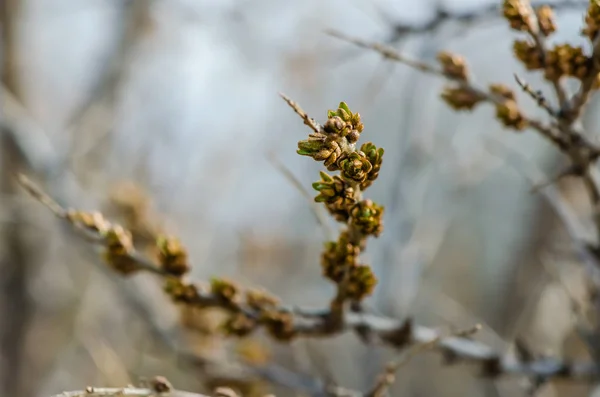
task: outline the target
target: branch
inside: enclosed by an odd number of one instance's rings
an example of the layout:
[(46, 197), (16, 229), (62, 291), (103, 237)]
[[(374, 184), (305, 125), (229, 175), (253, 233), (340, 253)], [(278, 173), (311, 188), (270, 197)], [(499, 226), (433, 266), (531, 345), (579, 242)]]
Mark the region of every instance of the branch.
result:
[[(393, 32), (390, 38), (387, 42), (392, 43), (402, 39), (409, 34), (415, 34), (436, 33), (450, 22), (454, 22), (468, 26), (481, 22), (487, 21), (500, 18), (501, 12), (501, 8), (496, 4), (491, 5), (468, 12), (456, 14), (448, 11), (441, 5), (436, 6), (434, 17), (425, 23), (420, 25), (398, 22), (393, 23), (390, 21)], [(588, 3), (588, 1), (567, 0), (559, 3), (544, 1), (532, 2), (532, 6), (536, 8), (543, 5), (551, 5), (556, 10), (566, 10), (573, 9), (577, 10), (585, 7)], [(385, 18), (383, 11), (381, 16)]]
[[(387, 59), (404, 64), (427, 74), (438, 76), (450, 81), (466, 93), (471, 95), (478, 100), (490, 103), (496, 106), (501, 106), (505, 104), (507, 99), (495, 93), (486, 90), (465, 79), (458, 78), (448, 74), (440, 67), (433, 66), (425, 62), (414, 60), (401, 54), (392, 48), (378, 43), (373, 43), (357, 38), (348, 36), (337, 31), (329, 30), (325, 32), (333, 37), (337, 38), (355, 45), (359, 47), (375, 51)], [(559, 134), (557, 130), (550, 126), (545, 125), (541, 122), (521, 114), (522, 117), (526, 124), (554, 144), (559, 148), (563, 147), (567, 144)], [(600, 152), (599, 149), (593, 148), (594, 152)], [(586, 142), (591, 147), (592, 145)]]
[[(384, 372), (378, 379), (373, 389), (366, 394), (365, 397), (384, 397), (386, 394), (389, 388), (395, 381), (395, 376), (399, 369), (407, 364), (415, 357), (422, 352), (433, 349), (442, 340), (442, 334), (437, 337), (427, 342), (416, 344), (406, 351), (399, 361), (389, 363), (386, 367)], [(481, 329), (481, 325), (478, 324), (469, 329), (459, 331), (452, 334), (455, 336), (464, 337), (468, 337), (477, 332)]]
[(537, 105), (545, 110), (551, 117), (555, 118), (559, 118), (559, 112), (550, 105), (547, 100), (543, 94), (540, 90), (534, 90), (534, 88), (516, 74), (514, 74), (515, 80), (522, 90), (529, 95), (532, 99), (536, 101)]
[[(272, 311), (290, 317), (292, 329), (286, 330), (286, 335), (290, 334), (296, 337), (331, 337), (347, 331), (354, 331), (366, 341), (376, 340), (388, 346), (399, 350), (420, 344), (428, 344), (435, 341), (435, 349), (443, 354), (449, 364), (461, 361), (478, 364), (483, 375), (494, 377), (504, 375), (524, 375), (547, 379), (552, 378), (563, 378), (581, 382), (591, 382), (599, 379), (600, 371), (595, 363), (568, 363), (556, 358), (547, 358), (525, 361), (513, 355), (502, 355), (483, 343), (459, 336), (444, 337), (438, 330), (419, 325), (414, 325), (411, 320), (399, 320), (374, 314), (346, 311), (339, 328), (332, 329), (328, 323), (330, 309), (312, 310), (308, 309), (279, 306)], [(260, 314), (257, 309), (241, 302), (235, 303), (223, 299), (221, 295), (206, 291), (192, 284), (186, 284), (187, 291), (195, 290), (194, 294), (181, 303), (203, 308), (216, 307), (235, 313), (241, 313), (254, 320)], [(51, 209), (53, 213), (86, 236), (89, 240), (102, 247), (107, 243), (101, 234), (75, 220), (68, 212), (25, 177), (21, 175), (20, 180), (24, 188), (35, 198)], [(169, 273), (131, 248), (123, 255), (138, 266), (138, 270), (152, 273), (168, 281), (173, 279)], [(273, 337), (282, 337), (274, 330), (268, 328)], [(274, 327), (267, 323), (265, 327)]]
[[(128, 396), (135, 397), (159, 397), (160, 395), (155, 390), (148, 388), (102, 388), (90, 387), (85, 390), (63, 392), (51, 397), (124, 397)], [(164, 396), (175, 397), (210, 397), (205, 395), (183, 391), (173, 390)]]
[(321, 130), (320, 126), (316, 122), (315, 120), (309, 117), (307, 113), (303, 111), (297, 103), (282, 93), (280, 95), (286, 102), (295, 112), (297, 114), (304, 120), (304, 124), (310, 128), (316, 133), (320, 132)]

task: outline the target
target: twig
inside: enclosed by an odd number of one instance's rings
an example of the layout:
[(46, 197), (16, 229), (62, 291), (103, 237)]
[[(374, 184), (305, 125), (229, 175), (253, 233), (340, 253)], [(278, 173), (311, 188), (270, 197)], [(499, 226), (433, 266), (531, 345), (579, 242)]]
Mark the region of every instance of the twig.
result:
[(545, 181), (536, 184), (531, 187), (530, 191), (533, 193), (537, 193), (542, 189), (559, 181), (566, 177), (571, 176), (577, 176), (581, 174), (581, 170), (573, 166), (571, 166), (556, 175)]
[(311, 118), (302, 110), (298, 104), (282, 93), (279, 94), (289, 106), (304, 120), (304, 124), (310, 127), (313, 131), (317, 133), (321, 131), (321, 128), (315, 120)]
[(291, 171), (278, 159), (274, 153), (268, 153), (267, 156), (268, 160), (272, 163), (274, 167), (282, 173), (285, 178), (289, 180), (291, 184), (295, 187), (308, 202), (312, 212), (316, 220), (326, 233), (327, 237), (331, 239), (333, 235), (333, 231), (329, 225), (321, 210), (321, 206), (316, 205), (313, 198)]
[[(480, 22), (493, 19), (498, 19), (500, 14), (500, 8), (496, 3), (488, 6), (464, 13), (458, 14), (451, 13), (439, 5), (435, 10), (435, 16), (424, 24), (417, 25), (399, 22), (391, 23), (393, 32), (389, 41), (390, 43), (401, 39), (410, 34), (436, 33), (442, 27), (451, 22), (454, 22), (468, 26)], [(557, 10), (562, 9), (577, 9), (585, 7), (588, 1), (579, 1), (567, 0), (558, 3), (543, 1), (531, 3), (533, 7), (537, 7), (548, 4), (552, 4), (553, 8)]]
[[(441, 334), (431, 340), (413, 345), (401, 358), (399, 361), (388, 363), (383, 374), (379, 378), (372, 390), (364, 395), (367, 397), (383, 397), (386, 393), (388, 389), (395, 381), (396, 374), (400, 368), (406, 365), (415, 357), (422, 352), (433, 349), (441, 341), (443, 336)], [(481, 330), (482, 326), (477, 323), (474, 327), (456, 332), (452, 333), (453, 336), (466, 338), (471, 336)]]
[(353, 44), (359, 47), (375, 51), (381, 54), (384, 58), (405, 64), (423, 72), (436, 75), (443, 75), (441, 69), (432, 66), (424, 62), (411, 59), (402, 55), (391, 47), (378, 43), (373, 43), (357, 38), (346, 35), (336, 30), (328, 29), (324, 32), (331, 36)]
[(533, 98), (539, 106), (545, 110), (550, 116), (555, 118), (558, 117), (558, 111), (557, 111), (551, 107), (547, 100), (544, 96), (542, 92), (538, 90), (534, 91), (534, 90), (527, 82), (522, 79), (516, 74), (513, 75), (517, 83), (522, 89), (525, 92)]

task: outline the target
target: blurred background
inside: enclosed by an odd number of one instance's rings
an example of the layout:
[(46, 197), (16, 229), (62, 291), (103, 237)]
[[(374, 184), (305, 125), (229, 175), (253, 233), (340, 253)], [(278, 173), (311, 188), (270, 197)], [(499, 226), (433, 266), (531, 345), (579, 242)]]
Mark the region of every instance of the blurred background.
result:
[[(478, 322), (485, 326), (477, 338), (504, 352), (521, 339), (536, 353), (586, 359), (586, 353), (575, 334), (570, 300), (581, 291), (581, 275), (556, 215), (541, 195), (531, 193), (530, 175), (555, 175), (564, 163), (533, 131), (519, 134), (504, 130), (493, 120), (494, 108), (483, 106), (472, 113), (453, 113), (438, 97), (444, 82), (324, 34), (330, 28), (370, 41), (385, 42), (412, 57), (432, 62), (441, 48), (465, 55), (479, 83), (502, 82), (516, 89), (513, 72), (545, 90), (541, 76), (528, 73), (510, 57), (514, 35), (494, 7), (499, 1), (469, 0), (290, 0), (1, 0), (2, 62), (0, 181), (0, 395), (10, 397), (42, 397), (87, 386), (121, 386), (161, 374), (181, 389), (206, 393), (218, 385), (234, 385), (251, 397), (271, 392), (279, 396), (306, 395), (319, 384), (328, 382), (367, 391), (393, 354), (382, 347), (367, 347), (350, 334), (327, 340), (299, 340), (284, 346), (258, 335), (242, 340), (225, 340), (216, 333), (217, 314), (180, 312), (162, 295), (157, 279), (142, 275), (123, 280), (104, 269), (95, 252), (69, 232), (46, 209), (26, 196), (14, 181), (15, 170), (25, 171), (64, 206), (102, 212), (132, 229), (142, 248), (158, 230), (179, 236), (190, 252), (194, 280), (224, 275), (246, 286), (262, 286), (291, 304), (319, 307), (326, 306), (335, 288), (320, 276), (319, 256), (328, 228), (316, 222), (310, 201), (286, 173), (288, 169), (307, 190), (318, 179), (319, 163), (295, 154), (296, 143), (310, 132), (277, 94), (283, 92), (298, 102), (308, 114), (320, 121), (342, 100), (362, 115), (366, 128), (361, 138), (386, 149), (381, 175), (368, 194), (386, 207), (384, 235), (371, 242), (365, 256), (381, 280), (368, 308), (399, 319), (409, 316), (428, 326), (469, 327)], [(525, 379), (486, 380), (468, 365), (446, 366), (436, 353), (427, 353), (403, 367), (391, 392), (394, 396), (527, 396)], [(557, 2), (558, 32), (552, 40), (586, 44), (579, 35), (586, 1)], [(582, 187), (567, 180), (558, 185), (586, 218), (587, 204)], [(588, 387), (550, 383), (538, 395), (587, 395)], [(589, 132), (598, 126), (594, 100), (583, 122)], [(246, 364), (272, 364), (269, 377), (248, 370)], [(519, 100), (532, 115), (545, 116), (528, 97)]]

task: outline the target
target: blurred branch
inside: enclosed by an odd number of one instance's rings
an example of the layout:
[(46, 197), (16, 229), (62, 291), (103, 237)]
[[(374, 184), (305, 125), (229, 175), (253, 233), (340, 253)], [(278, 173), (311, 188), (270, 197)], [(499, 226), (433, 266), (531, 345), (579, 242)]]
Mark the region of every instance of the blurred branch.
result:
[(21, 11), (22, 4), (22, 0), (5, 0), (0, 3), (0, 32), (2, 43), (2, 50), (1, 57), (2, 61), (1, 78), (2, 82), (8, 86), (15, 93), (19, 91), (18, 62), (19, 62), (18, 51), (18, 46), (16, 41), (17, 23), (18, 17)]
[[(402, 39), (411, 34), (437, 33), (443, 27), (452, 22), (459, 24), (461, 28), (465, 29), (469, 28), (478, 23), (488, 23), (492, 20), (501, 18), (501, 8), (496, 2), (485, 7), (462, 13), (453, 13), (449, 11), (443, 6), (443, 2), (438, 1), (435, 9), (433, 18), (429, 19), (426, 23), (418, 25), (408, 23), (391, 21), (384, 12), (380, 12), (381, 17), (386, 20), (391, 30), (390, 37), (385, 42), (390, 44)], [(551, 5), (556, 10), (576, 10), (583, 9), (590, 2), (583, 0), (568, 0), (560, 2), (538, 1), (532, 1), (531, 4), (535, 8), (545, 5)]]
[[(24, 216), (22, 211), (17, 208), (12, 211), (12, 221), (0, 224), (0, 318), (6, 319), (0, 327), (0, 356), (6, 364), (0, 367), (0, 391), (7, 395), (15, 395), (28, 394), (25, 390), (26, 384), (23, 379), (24, 368), (26, 364), (25, 343), (29, 323), (34, 309), (32, 300), (28, 292), (29, 279), (33, 264), (33, 254), (25, 237)], [(20, 11), (23, 5), (20, 0), (6, 0), (0, 3), (0, 71), (1, 83), (9, 87), (16, 95), (20, 95), (19, 82), (19, 61), (17, 35)], [(23, 172), (27, 164), (27, 160), (20, 149), (14, 135), (10, 134), (4, 122), (5, 114), (0, 114), (0, 196), (13, 197), (19, 192), (14, 177), (15, 172)]]
[(116, 90), (124, 77), (124, 71), (132, 51), (147, 26), (152, 2), (151, 0), (127, 0), (123, 2), (123, 10), (120, 12), (123, 17), (123, 35), (117, 39), (118, 46), (113, 57), (109, 59), (108, 63), (100, 74), (99, 79), (87, 98), (73, 113), (67, 123), (67, 129), (75, 125), (82, 120), (96, 103), (109, 98), (114, 95)]
[(328, 222), (328, 218), (324, 217), (321, 206), (317, 206), (313, 198), (296, 177), (293, 173), (284, 163), (279, 160), (274, 152), (267, 153), (267, 158), (277, 170), (279, 170), (284, 177), (293, 185), (308, 202), (311, 210), (318, 224), (323, 228), (324, 232), (328, 239), (332, 239), (334, 234), (332, 229)]
[(552, 108), (547, 99), (540, 90), (536, 90), (528, 83), (523, 79), (516, 74), (514, 74), (515, 80), (522, 90), (530, 96), (536, 102), (538, 106), (546, 111), (551, 117), (555, 118), (559, 116), (559, 111)]
[[(593, 382), (599, 378), (600, 371), (595, 363), (569, 363), (556, 358), (545, 358), (529, 361), (525, 361), (513, 355), (501, 355), (485, 344), (460, 336), (441, 336), (439, 331), (423, 326), (413, 324), (411, 320), (402, 321), (387, 317), (368, 313), (345, 312), (341, 327), (333, 330), (328, 326), (327, 321), (330, 309), (315, 310), (285, 307), (278, 307), (279, 312), (293, 317), (293, 335), (300, 337), (326, 337), (350, 330), (357, 332), (366, 342), (376, 340), (396, 349), (402, 349), (418, 344), (435, 342), (435, 349), (442, 353), (449, 363), (454, 363), (459, 361), (470, 362), (478, 364), (483, 374), (492, 377), (503, 375), (533, 376), (540, 378), (563, 378), (575, 381)], [(85, 225), (78, 221), (46, 194), (25, 177), (21, 176), (20, 180), (24, 188), (35, 198), (46, 205), (59, 217), (86, 236), (100, 247), (106, 247), (107, 241), (91, 224)], [(217, 295), (189, 283), (189, 288), (193, 288), (194, 294), (182, 303), (205, 308), (210, 307), (218, 307), (228, 310), (238, 310), (250, 318), (254, 318), (258, 315), (252, 307), (243, 305), (233, 308), (230, 302), (226, 302)], [(138, 270), (152, 273), (168, 280), (173, 276), (149, 259), (142, 256), (132, 247), (124, 253), (126, 259), (134, 262)], [(98, 217), (98, 223), (107, 222)], [(119, 226), (106, 226), (116, 228)]]
[[(406, 351), (400, 360), (391, 362), (386, 365), (385, 371), (381, 374), (372, 390), (365, 394), (365, 397), (384, 397), (387, 393), (389, 388), (395, 381), (396, 374), (400, 368), (406, 365), (419, 354), (425, 351), (433, 349), (442, 340), (442, 335), (438, 335), (437, 337), (427, 342), (416, 344)], [(466, 338), (481, 330), (482, 326), (478, 324), (471, 328), (452, 333), (453, 336), (462, 337)]]
[[(150, 23), (152, 0), (127, 0), (122, 3), (122, 9), (120, 13), (122, 17), (122, 35), (116, 39), (118, 45), (114, 53), (109, 59), (106, 66), (101, 70), (97, 81), (87, 97), (73, 112), (66, 123), (65, 129), (72, 134), (73, 144), (65, 148), (64, 161), (73, 163), (78, 158), (84, 156), (94, 149), (102, 139), (112, 132), (112, 122), (114, 117), (112, 109), (117, 95), (118, 89), (126, 77), (126, 70), (133, 52), (142, 35), (146, 33)], [(84, 124), (94, 109), (100, 106), (105, 106), (110, 114), (99, 117), (102, 121), (104, 130), (97, 132), (95, 136), (86, 136)]]

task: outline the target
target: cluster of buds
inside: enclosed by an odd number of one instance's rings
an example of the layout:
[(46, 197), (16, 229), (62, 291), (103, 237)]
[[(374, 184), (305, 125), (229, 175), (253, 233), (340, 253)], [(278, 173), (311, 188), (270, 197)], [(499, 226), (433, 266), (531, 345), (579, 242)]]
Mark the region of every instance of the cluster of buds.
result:
[(540, 70), (544, 68), (544, 60), (542, 54), (537, 46), (532, 42), (528, 40), (515, 40), (513, 44), (513, 52), (517, 59), (525, 66), (527, 70)]
[(378, 148), (370, 142), (361, 145), (360, 151), (365, 154), (367, 159), (372, 166), (372, 167), (367, 176), (366, 180), (362, 182), (360, 186), (362, 190), (364, 190), (369, 187), (372, 183), (379, 175), (383, 158), (384, 150), (383, 148)]
[(588, 37), (592, 42), (596, 37), (600, 28), (600, 2), (596, 0), (590, 0), (588, 8), (585, 18), (585, 26), (582, 31), (582, 34)]
[(441, 98), (451, 107), (456, 110), (472, 110), (477, 104), (485, 99), (476, 91), (470, 88), (467, 83), (468, 79), (468, 69), (465, 61), (463, 57), (447, 52), (443, 51), (437, 54), (437, 59), (441, 66), (443, 75), (457, 83), (445, 87), (441, 94)]
[(353, 144), (357, 142), (364, 127), (359, 113), (352, 113), (345, 102), (340, 102), (337, 110), (328, 110), (328, 119), (324, 126), (324, 130), (328, 133), (338, 134), (341, 137), (346, 138), (349, 143)]
[(105, 250), (103, 254), (105, 260), (111, 268), (124, 275), (131, 275), (139, 270), (139, 264), (132, 258), (131, 253), (133, 250), (133, 239), (131, 233), (119, 225), (115, 225), (114, 227), (109, 228), (104, 235), (105, 241)]
[(468, 78), (468, 71), (466, 63), (463, 57), (444, 51), (437, 54), (437, 61), (441, 64), (444, 75), (449, 78), (455, 80), (459, 80), (466, 81)]
[(547, 52), (545, 70), (545, 77), (549, 80), (556, 80), (563, 76), (568, 76), (583, 79), (588, 75), (592, 65), (592, 60), (584, 53), (583, 48), (579, 46), (575, 47), (568, 44), (555, 45), (556, 46)]
[(534, 25), (532, 24), (533, 18), (529, 5), (522, 0), (504, 0), (502, 9), (504, 17), (509, 21), (511, 28), (515, 30), (531, 32)]
[(543, 5), (536, 9), (536, 14), (538, 25), (539, 30), (543, 35), (547, 37), (556, 31), (556, 26), (554, 14), (552, 7), (548, 5)]
[(107, 264), (116, 271), (124, 275), (130, 275), (140, 270), (139, 264), (132, 258), (131, 254), (133, 250), (133, 241), (131, 233), (119, 225), (110, 223), (100, 212), (87, 212), (71, 210), (66, 213), (66, 219), (74, 225), (81, 228), (86, 231), (92, 232), (99, 237), (104, 248), (103, 257)]
[(342, 283), (346, 277), (347, 281), (346, 293), (349, 299), (361, 300), (372, 293), (377, 281), (370, 267), (369, 266), (358, 263), (360, 253), (364, 246), (357, 244), (352, 240), (347, 232), (344, 232), (339, 235), (338, 241), (326, 243), (324, 251), (321, 258), (321, 264), (324, 276), (338, 284)]
[(294, 325), (293, 315), (288, 311), (280, 307), (278, 299), (263, 291), (251, 290), (246, 293), (246, 305), (250, 311), (244, 311), (240, 309), (232, 313), (224, 325), (225, 332), (230, 335), (241, 336), (246, 336), (262, 325), (272, 337), (278, 340), (290, 340), (297, 334)]
[(341, 102), (337, 110), (332, 110), (328, 111), (328, 119), (320, 131), (310, 134), (308, 139), (298, 142), (298, 148), (297, 153), (301, 155), (309, 156), (318, 161), (323, 161), (328, 170), (333, 171), (340, 169), (338, 163), (343, 153), (358, 141), (360, 134), (364, 128), (359, 113), (352, 113), (344, 102)]
[(373, 167), (365, 155), (362, 151), (353, 151), (348, 153), (343, 154), (338, 161), (338, 165), (341, 171), (341, 174), (343, 178), (349, 181), (361, 184), (366, 180)]
[(283, 310), (271, 310), (263, 313), (260, 318), (260, 321), (263, 325), (271, 337), (277, 340), (284, 341), (290, 340), (297, 334), (294, 325), (294, 318), (291, 312)]
[(350, 214), (351, 215), (350, 220), (353, 225), (364, 235), (371, 235), (378, 237), (383, 230), (383, 224), (382, 220), (384, 208), (370, 200), (362, 200), (352, 207)]
[(177, 303), (181, 303), (189, 305), (198, 305), (201, 301), (199, 292), (196, 286), (192, 284), (184, 282), (179, 278), (168, 277), (165, 281), (164, 288), (163, 288), (166, 294), (171, 297), (172, 300)]
[(321, 257), (321, 265), (324, 276), (334, 282), (339, 283), (343, 280), (345, 269), (353, 266), (358, 262), (358, 258), (361, 252), (361, 247), (352, 242), (347, 232), (342, 232), (337, 241), (327, 242)]
[(231, 281), (225, 279), (217, 278), (213, 278), (210, 283), (210, 291), (213, 297), (218, 300), (223, 307), (228, 307), (237, 308), (241, 303), (240, 289), (236, 284)]
[(178, 240), (172, 237), (160, 236), (157, 239), (158, 257), (161, 268), (167, 273), (175, 277), (180, 277), (189, 272), (190, 268), (187, 258), (187, 252)]
[(320, 193), (315, 197), (315, 201), (324, 203), (332, 216), (337, 220), (341, 222), (347, 221), (349, 216), (349, 209), (356, 203), (355, 190), (350, 184), (341, 177), (337, 175), (332, 177), (323, 172), (320, 172), (321, 180), (312, 184), (313, 188)]
[(452, 108), (456, 110), (473, 110), (477, 104), (478, 104), (485, 99), (475, 91), (467, 87), (445, 87), (441, 94), (441, 98)]
[(493, 84), (489, 87), (491, 93), (500, 97), (504, 100), (496, 104), (496, 117), (505, 127), (520, 131), (524, 130), (528, 125), (527, 120), (523, 115), (519, 109), (514, 92), (507, 87), (501, 84)]
[(238, 312), (230, 315), (223, 325), (223, 330), (227, 335), (240, 337), (244, 337), (250, 335), (258, 326), (258, 322), (246, 314), (242, 312)]
[[(530, 32), (531, 40), (515, 40), (513, 44), (513, 51), (516, 58), (529, 70), (543, 70), (545, 78), (550, 81), (557, 81), (564, 76), (583, 79), (589, 74), (592, 64), (591, 58), (585, 54), (582, 47), (565, 44), (557, 45), (547, 51), (538, 39), (539, 35), (548, 36), (556, 30), (553, 11), (549, 5), (540, 6), (536, 11), (535, 18), (530, 12), (530, 7), (522, 0), (505, 0), (504, 5), (504, 15), (514, 29)], [(600, 2), (593, 0), (590, 4), (586, 18), (586, 28), (583, 33), (594, 38), (598, 29), (596, 23), (600, 21)], [(533, 20), (537, 20), (537, 31), (531, 30), (525, 22)], [(514, 114), (513, 109), (504, 109), (505, 114)]]

